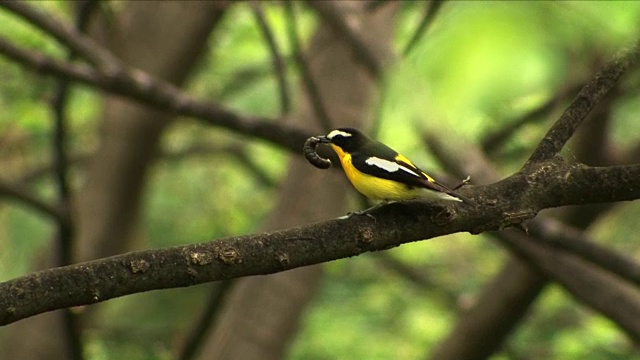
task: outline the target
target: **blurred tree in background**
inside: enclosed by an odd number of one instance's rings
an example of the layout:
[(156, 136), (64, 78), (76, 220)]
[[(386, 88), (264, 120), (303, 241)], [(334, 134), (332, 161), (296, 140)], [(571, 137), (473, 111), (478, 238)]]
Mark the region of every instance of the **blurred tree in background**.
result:
[[(376, 1), (332, 2), (186, 2), (43, 1), (0, 3), (0, 197), (0, 282), (39, 270), (125, 253), (297, 226), (336, 217), (365, 206), (339, 172), (314, 169), (300, 155), (303, 139), (340, 126), (358, 126), (410, 157), (449, 184), (471, 173), (473, 185), (493, 183), (519, 170), (580, 89), (615, 53), (637, 41), (640, 28), (640, 2), (398, 2)], [(175, 289), (136, 294), (93, 305), (43, 313), (0, 328), (0, 357), (14, 359), (499, 359), (640, 359), (640, 301), (637, 234), (638, 204), (620, 202), (546, 209), (533, 223), (530, 236), (512, 229), (472, 236), (461, 232), (434, 241), (411, 243), (395, 249), (264, 276), (254, 276)], [(639, 163), (640, 107), (638, 71), (629, 71), (593, 110), (561, 153), (565, 159), (593, 166)], [(627, 260), (629, 278), (616, 271), (604, 259)], [(560, 239), (572, 239), (573, 248), (559, 249)]]

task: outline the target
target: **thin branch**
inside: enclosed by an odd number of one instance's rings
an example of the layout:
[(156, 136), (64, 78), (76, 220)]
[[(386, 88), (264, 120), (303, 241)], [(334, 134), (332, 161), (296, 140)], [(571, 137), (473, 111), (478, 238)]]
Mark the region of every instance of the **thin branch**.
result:
[[(518, 174), (491, 185), (475, 188), (476, 201), (482, 200), (481, 206), (473, 208), (464, 204), (438, 203), (415, 201), (389, 204), (371, 212), (376, 221), (367, 216), (352, 216), (275, 232), (218, 239), (205, 243), (134, 252), (89, 262), (41, 271), (0, 284), (0, 324), (6, 324), (47, 311), (66, 307), (90, 304), (138, 292), (195, 285), (200, 283), (253, 275), (267, 274), (357, 255), (368, 251), (381, 250), (407, 243), (463, 231), (474, 233), (499, 229), (531, 218), (542, 209), (530, 206), (543, 204), (547, 207), (553, 207), (594, 202), (631, 200), (640, 198), (640, 165), (605, 168), (587, 168), (568, 165), (557, 158), (543, 163), (548, 180), (527, 182), (527, 175)], [(550, 193), (550, 200), (542, 201), (535, 200)], [(469, 189), (465, 187), (458, 190), (469, 196)], [(514, 188), (520, 193), (514, 199)], [(611, 190), (611, 184), (616, 184), (616, 190)]]
[(371, 47), (367, 43), (360, 32), (353, 28), (349, 23), (342, 12), (337, 9), (335, 2), (327, 1), (307, 1), (307, 4), (316, 10), (322, 19), (326, 22), (338, 33), (343, 36), (346, 42), (353, 50), (354, 54), (357, 58), (364, 66), (373, 78), (378, 79), (382, 76), (383, 64), (382, 59), (373, 52)]
[[(191, 157), (204, 155), (209, 156), (225, 155), (235, 157), (239, 164), (247, 170), (255, 178), (258, 183), (270, 188), (276, 187), (279, 184), (258, 164), (249, 156), (246, 148), (238, 144), (232, 144), (224, 146), (215, 146), (208, 143), (195, 143), (186, 148), (173, 151), (162, 151), (158, 156), (159, 160), (164, 161), (176, 161)], [(54, 170), (53, 164), (46, 164), (27, 172), (21, 176), (20, 183), (30, 183), (42, 177), (50, 175)], [(69, 165), (81, 166), (94, 156), (92, 153), (84, 153), (70, 156), (69, 161)]]
[(403, 52), (403, 56), (407, 56), (411, 52), (415, 46), (421, 39), (424, 34), (425, 34), (436, 17), (445, 1), (446, 0), (431, 0), (426, 3), (424, 12), (421, 21), (410, 40), (406, 46)]
[(73, 51), (73, 53), (95, 65), (102, 71), (108, 74), (115, 74), (121, 71), (123, 67), (121, 61), (114, 56), (108, 51), (74, 29), (69, 28), (63, 23), (54, 19), (51, 15), (46, 15), (31, 6), (28, 2), (18, 1), (1, 1), (0, 7), (3, 7), (26, 20), (33, 25), (50, 35)]
[(555, 251), (551, 248), (540, 244), (523, 234), (514, 232), (499, 232), (494, 234), (500, 238), (502, 244), (512, 249), (515, 253), (520, 254), (535, 267), (559, 283), (577, 299), (593, 308), (614, 322), (632, 338), (634, 342), (640, 341), (640, 315), (640, 304), (637, 297), (637, 293), (630, 293), (630, 289), (613, 276), (563, 251)]
[(611, 90), (626, 71), (635, 66), (640, 62), (640, 44), (636, 43), (630, 48), (619, 53), (613, 60), (608, 63), (592, 78), (588, 84), (584, 86), (570, 106), (565, 111), (555, 124), (551, 128), (536, 148), (524, 167), (530, 166), (534, 163), (543, 161), (551, 158), (557, 155), (574, 133), (583, 120), (591, 110), (596, 103), (600, 100)]
[(189, 360), (193, 359), (200, 348), (207, 334), (208, 330), (212, 328), (215, 324), (227, 298), (236, 281), (232, 280), (224, 280), (219, 283), (213, 284), (209, 296), (206, 300), (205, 307), (201, 315), (197, 316), (197, 324), (193, 327), (186, 340), (178, 352), (177, 360)]
[[(54, 176), (56, 180), (59, 207), (64, 214), (67, 221), (58, 221), (56, 243), (58, 247), (58, 265), (62, 266), (72, 263), (73, 246), (75, 233), (73, 219), (70, 215), (71, 200), (72, 196), (68, 177), (69, 163), (66, 146), (67, 138), (67, 129), (66, 108), (69, 92), (69, 82), (63, 78), (58, 78), (55, 93), (51, 102), (54, 118), (53, 141), (52, 140), (53, 152)], [(64, 339), (73, 360), (84, 360), (84, 354), (82, 338), (82, 330), (78, 315), (69, 309), (63, 309)], [(81, 1), (76, 3), (75, 25), (78, 31), (84, 32), (88, 24), (89, 19), (96, 7), (98, 1)], [(68, 55), (68, 60), (73, 60), (75, 54), (70, 51)]]
[(512, 258), (506, 264), (490, 282), (481, 291), (474, 306), (466, 311), (450, 333), (431, 353), (428, 360), (436, 360), (455, 359), (459, 360), (472, 359), (488, 359), (497, 350), (520, 323), (547, 283), (547, 278), (537, 271), (533, 271), (527, 264)]
[(482, 141), (482, 149), (488, 153), (493, 153), (505, 143), (517, 130), (521, 129), (524, 125), (529, 124), (534, 121), (543, 119), (547, 116), (562, 103), (567, 100), (568, 95), (576, 93), (580, 90), (581, 86), (575, 86), (568, 90), (562, 91), (562, 93), (548, 100), (547, 101), (531, 111), (515, 119), (508, 120), (506, 125), (493, 132), (487, 134)]
[(193, 98), (168, 82), (153, 77), (139, 70), (124, 71), (109, 75), (100, 73), (83, 64), (74, 64), (54, 59), (45, 55), (17, 47), (5, 39), (0, 37), (0, 52), (21, 65), (29, 67), (43, 74), (63, 77), (86, 84), (111, 93), (127, 97), (158, 109), (171, 112), (177, 115), (192, 117), (210, 125), (219, 126), (232, 130), (244, 135), (253, 136), (270, 141), (278, 146), (294, 151), (299, 152), (307, 138), (313, 135), (307, 131), (283, 124), (274, 119), (263, 117), (242, 116), (218, 105)]
[(201, 144), (194, 144), (184, 149), (172, 152), (163, 151), (159, 156), (159, 160), (167, 160), (169, 161), (180, 160), (193, 155), (225, 155), (235, 158), (235, 162), (241, 166), (253, 176), (258, 183), (270, 188), (275, 188), (278, 184), (276, 180), (271, 178), (269, 174), (252, 159), (245, 146), (238, 144), (232, 144), (221, 146), (215, 146), (207, 143)]
[(328, 131), (332, 129), (332, 124), (321, 94), (314, 79), (303, 52), (300, 43), (300, 39), (297, 27), (297, 22), (295, 14), (294, 3), (290, 1), (285, 1), (284, 4), (286, 12), (287, 26), (287, 34), (292, 47), (293, 55), (299, 68), (304, 86), (310, 102), (322, 129)]
[(47, 203), (35, 197), (28, 191), (17, 185), (13, 185), (1, 182), (0, 183), (0, 199), (5, 198), (23, 203), (43, 214), (56, 220), (57, 221), (67, 221), (64, 213), (54, 206)]
[(289, 94), (289, 89), (287, 77), (286, 65), (272, 31), (264, 15), (261, 2), (256, 1), (252, 1), (251, 6), (257, 24), (263, 36), (271, 55), (273, 69), (278, 83), (278, 87), (280, 94), (280, 114), (283, 116), (289, 113), (291, 109), (291, 97)]
[(532, 224), (531, 233), (536, 236), (545, 243), (563, 250), (575, 255), (619, 276), (623, 279), (632, 283), (640, 287), (640, 264), (631, 257), (609, 249), (596, 243), (586, 234), (578, 229), (572, 228), (558, 221), (548, 218), (543, 220), (539, 219)]

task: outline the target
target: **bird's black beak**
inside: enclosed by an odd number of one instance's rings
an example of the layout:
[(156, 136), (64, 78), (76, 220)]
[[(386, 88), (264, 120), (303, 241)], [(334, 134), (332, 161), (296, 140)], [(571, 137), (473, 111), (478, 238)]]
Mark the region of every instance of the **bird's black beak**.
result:
[(327, 144), (331, 143), (331, 140), (325, 136), (318, 136), (316, 137), (319, 141), (319, 143)]

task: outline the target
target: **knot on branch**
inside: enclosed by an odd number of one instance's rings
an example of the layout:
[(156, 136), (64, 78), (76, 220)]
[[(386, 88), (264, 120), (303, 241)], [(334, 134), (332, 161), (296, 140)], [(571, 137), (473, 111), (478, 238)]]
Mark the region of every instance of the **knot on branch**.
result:
[(143, 259), (136, 259), (138, 260), (133, 260), (129, 262), (129, 267), (134, 274), (139, 273), (144, 273), (150, 268), (150, 264), (146, 261)]
[(444, 226), (449, 224), (454, 221), (457, 217), (457, 213), (453, 209), (449, 207), (443, 207), (438, 211), (432, 213), (431, 217), (431, 221), (435, 224), (439, 226)]
[(205, 265), (209, 264), (213, 261), (213, 257), (211, 253), (209, 252), (192, 252), (189, 254), (190, 262), (191, 263), (195, 265)]
[(217, 255), (217, 258), (221, 260), (223, 263), (227, 265), (238, 264), (242, 263), (243, 261), (240, 255), (236, 249), (232, 248), (226, 248), (220, 250)]

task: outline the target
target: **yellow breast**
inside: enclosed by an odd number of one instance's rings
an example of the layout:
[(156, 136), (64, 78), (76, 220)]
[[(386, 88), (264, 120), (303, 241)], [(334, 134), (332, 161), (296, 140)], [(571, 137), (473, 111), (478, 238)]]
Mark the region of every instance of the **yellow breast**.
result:
[(332, 147), (338, 155), (345, 173), (347, 177), (355, 188), (361, 193), (367, 197), (374, 200), (393, 200), (398, 201), (412, 199), (420, 196), (423, 189), (415, 188), (410, 188), (401, 183), (385, 179), (377, 178), (373, 176), (365, 174), (357, 170), (352, 164), (351, 155), (342, 151), (342, 149), (332, 144)]

